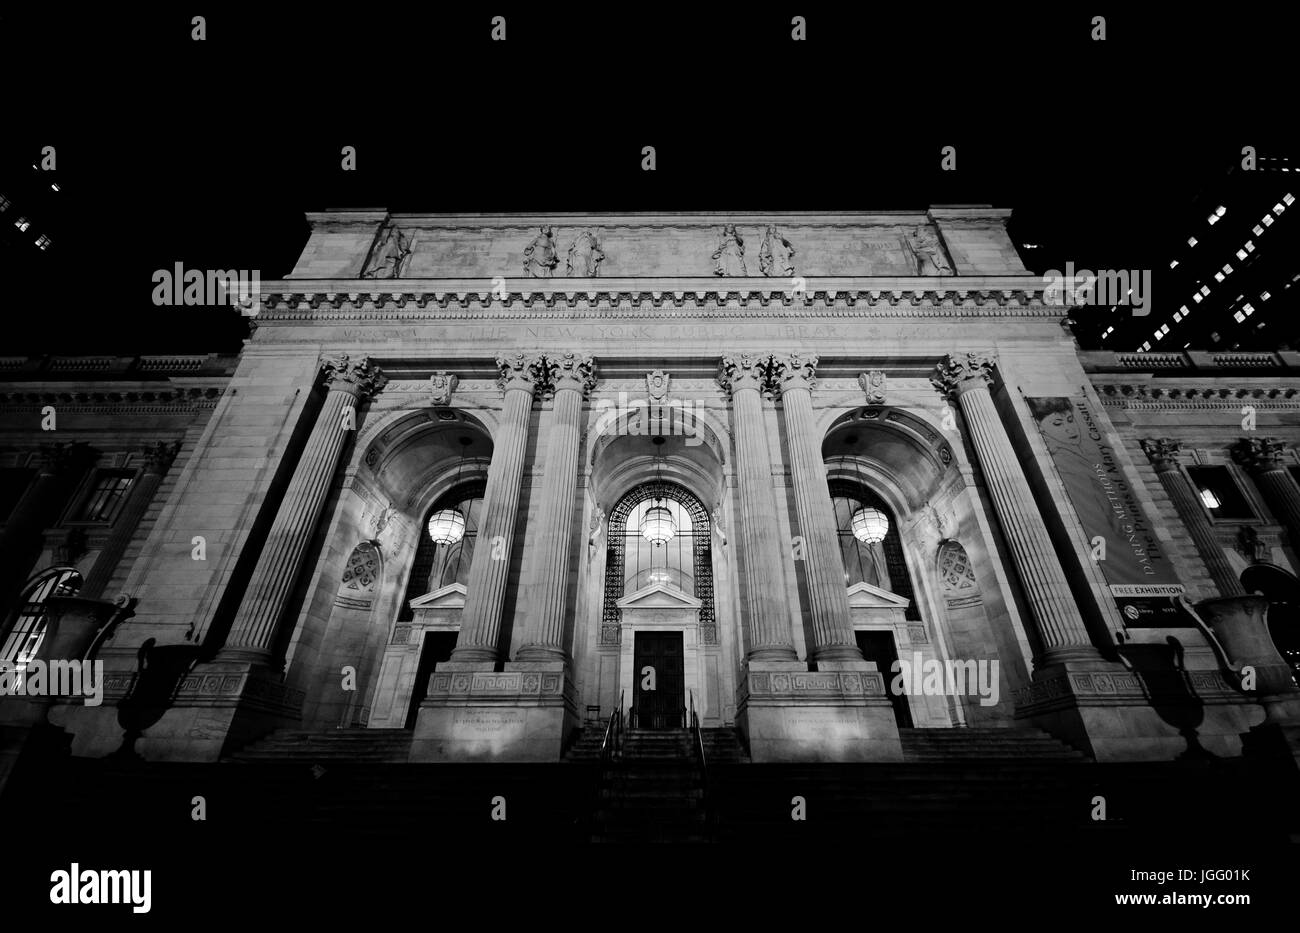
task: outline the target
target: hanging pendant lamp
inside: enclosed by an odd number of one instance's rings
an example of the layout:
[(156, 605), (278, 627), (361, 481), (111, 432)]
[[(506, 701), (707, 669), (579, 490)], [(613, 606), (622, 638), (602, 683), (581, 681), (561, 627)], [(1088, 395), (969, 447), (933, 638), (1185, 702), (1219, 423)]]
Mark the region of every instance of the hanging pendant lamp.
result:
[[(439, 546), (450, 546), (462, 540), (467, 526), (465, 515), (456, 507), (440, 509), (431, 515), (427, 527), (430, 538)], [(468, 446), (473, 441), (468, 437), (461, 437), (462, 455), (457, 470), (456, 479), (452, 487), (453, 491), (459, 484), (460, 476)]]
[[(851, 529), (854, 536), (861, 543), (871, 545), (883, 542), (889, 530), (889, 520), (887, 515), (880, 510), (870, 506), (863, 505), (854, 511), (851, 517)], [(856, 456), (854, 460), (855, 471), (859, 477), (859, 489), (865, 489), (858, 467)], [(856, 435), (845, 440), (856, 444)]]
[[(654, 497), (651, 507), (644, 514), (639, 525), (640, 533), (656, 547), (662, 546), (677, 535), (678, 528), (677, 521), (667, 506), (665, 496), (659, 495)], [(656, 485), (661, 487), (658, 459), (656, 458)], [(652, 440), (657, 447), (662, 446), (665, 438), (657, 436)]]

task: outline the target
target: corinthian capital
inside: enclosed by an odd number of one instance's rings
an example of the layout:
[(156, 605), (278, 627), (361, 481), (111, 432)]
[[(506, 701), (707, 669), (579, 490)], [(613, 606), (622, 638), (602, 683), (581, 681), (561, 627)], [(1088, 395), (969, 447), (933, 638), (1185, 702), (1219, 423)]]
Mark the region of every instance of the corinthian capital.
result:
[(373, 365), (367, 356), (351, 357), (345, 353), (323, 357), (321, 363), (325, 381), (330, 391), (347, 391), (362, 399), (378, 393), (388, 383), (388, 378), (379, 367)]
[(972, 388), (985, 387), (991, 382), (993, 368), (996, 358), (992, 353), (973, 352), (958, 354), (951, 354), (940, 361), (931, 377), (931, 381), (945, 397), (955, 398)]
[(533, 393), (539, 385), (544, 385), (548, 380), (548, 370), (545, 359), (539, 355), (516, 352), (509, 355), (495, 358), (499, 374), (497, 383), (503, 392), (513, 389), (522, 389)]
[(815, 382), (815, 371), (819, 360), (818, 356), (795, 353), (771, 355), (768, 362), (768, 374), (773, 387), (782, 393), (795, 388), (811, 389)]
[(592, 357), (579, 355), (574, 353), (547, 355), (550, 366), (551, 386), (555, 392), (566, 389), (578, 391), (584, 395), (596, 385), (595, 363)]
[(165, 474), (170, 467), (180, 449), (180, 442), (167, 443), (159, 442), (153, 445), (145, 447), (142, 452), (145, 472), (161, 475)]
[(724, 356), (720, 362), (719, 372), (717, 378), (720, 385), (730, 394), (738, 390), (751, 388), (761, 391), (767, 381), (767, 365), (770, 357), (748, 353)]
[(1177, 468), (1181, 446), (1179, 442), (1169, 438), (1149, 438), (1139, 441), (1142, 449), (1158, 472), (1163, 472)]
[(1232, 448), (1233, 455), (1236, 460), (1253, 472), (1259, 473), (1284, 469), (1283, 456), (1285, 447), (1282, 441), (1273, 437), (1250, 437), (1239, 440)]

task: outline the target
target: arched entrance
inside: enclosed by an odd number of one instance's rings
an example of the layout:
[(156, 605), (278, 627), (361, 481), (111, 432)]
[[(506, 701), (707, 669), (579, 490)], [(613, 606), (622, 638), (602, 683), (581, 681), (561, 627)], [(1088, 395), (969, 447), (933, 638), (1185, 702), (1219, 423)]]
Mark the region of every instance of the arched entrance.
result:
[(602, 634), (620, 644), (620, 691), (633, 701), (629, 721), (632, 727), (660, 730), (683, 727), (691, 699), (701, 712), (709, 700), (701, 672), (700, 647), (718, 644), (713, 592), (712, 524), (706, 508), (688, 489), (674, 482), (655, 480), (636, 485), (617, 502), (608, 518)]

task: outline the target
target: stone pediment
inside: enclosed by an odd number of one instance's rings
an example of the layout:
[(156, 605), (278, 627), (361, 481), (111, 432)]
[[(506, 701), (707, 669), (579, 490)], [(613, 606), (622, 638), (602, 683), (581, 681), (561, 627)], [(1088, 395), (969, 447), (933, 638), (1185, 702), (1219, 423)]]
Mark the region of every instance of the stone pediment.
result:
[(871, 608), (904, 609), (910, 604), (910, 600), (879, 587), (865, 582), (860, 582), (848, 588), (847, 592), (850, 608)]
[(410, 601), (409, 605), (412, 610), (427, 609), (456, 608), (463, 608), (465, 601), (466, 587), (460, 583), (453, 583)]
[(667, 609), (698, 610), (702, 605), (701, 601), (690, 596), (681, 591), (663, 584), (656, 584), (637, 591), (617, 601), (617, 605), (621, 610), (652, 609)]

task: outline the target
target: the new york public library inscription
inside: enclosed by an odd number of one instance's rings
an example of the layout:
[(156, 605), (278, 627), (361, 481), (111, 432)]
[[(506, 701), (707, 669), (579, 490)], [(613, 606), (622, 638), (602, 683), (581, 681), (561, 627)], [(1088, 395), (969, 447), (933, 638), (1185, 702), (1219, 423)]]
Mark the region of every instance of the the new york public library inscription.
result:
[(344, 339), (363, 341), (422, 339), (470, 342), (488, 341), (510, 343), (520, 341), (548, 341), (574, 339), (589, 341), (636, 341), (673, 342), (686, 340), (709, 341), (748, 339), (834, 340), (847, 339), (847, 330), (841, 326), (825, 324), (649, 324), (642, 323), (612, 324), (584, 323), (574, 325), (500, 326), (483, 325), (390, 328), (348, 328), (341, 331)]

